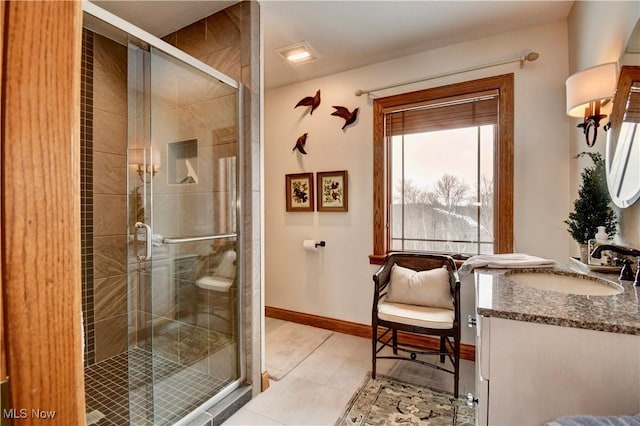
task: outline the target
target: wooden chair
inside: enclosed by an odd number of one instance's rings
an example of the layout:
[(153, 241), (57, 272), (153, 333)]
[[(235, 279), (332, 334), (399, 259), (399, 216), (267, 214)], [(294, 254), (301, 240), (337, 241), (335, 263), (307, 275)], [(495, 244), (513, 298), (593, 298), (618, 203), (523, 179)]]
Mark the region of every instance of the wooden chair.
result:
[[(372, 314), (372, 377), (376, 378), (376, 359), (396, 359), (412, 361), (454, 374), (454, 396), (458, 398), (459, 382), (460, 337), (460, 281), (454, 260), (449, 256), (425, 253), (403, 252), (394, 252), (387, 255), (384, 265), (373, 275), (374, 291)], [(429, 347), (414, 343), (398, 345), (398, 331), (418, 335), (439, 337), (439, 343)], [(439, 355), (440, 364), (444, 364), (447, 358), (452, 364), (452, 369), (417, 358), (420, 355)], [(393, 355), (380, 355), (384, 347), (392, 347)]]

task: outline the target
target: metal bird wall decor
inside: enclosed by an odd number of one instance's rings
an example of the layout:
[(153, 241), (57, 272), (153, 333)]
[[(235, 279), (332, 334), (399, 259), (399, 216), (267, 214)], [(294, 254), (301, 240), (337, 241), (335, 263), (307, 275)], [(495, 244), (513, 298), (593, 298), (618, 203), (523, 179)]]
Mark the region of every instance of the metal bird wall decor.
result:
[(320, 105), (321, 99), (320, 94), (320, 90), (317, 90), (316, 94), (313, 96), (309, 96), (305, 97), (298, 102), (294, 108), (294, 109), (300, 106), (311, 106), (310, 116), (311, 115), (312, 115), (314, 110)]
[(356, 108), (351, 112), (346, 108), (342, 106), (334, 106), (332, 107), (337, 110), (330, 115), (340, 117), (344, 119), (345, 123), (342, 128), (343, 130), (349, 125), (356, 121), (359, 108)]
[(308, 133), (304, 133), (304, 134), (300, 136), (297, 140), (295, 145), (292, 151), (298, 150), (301, 153), (306, 155), (307, 153), (304, 148), (306, 141)]

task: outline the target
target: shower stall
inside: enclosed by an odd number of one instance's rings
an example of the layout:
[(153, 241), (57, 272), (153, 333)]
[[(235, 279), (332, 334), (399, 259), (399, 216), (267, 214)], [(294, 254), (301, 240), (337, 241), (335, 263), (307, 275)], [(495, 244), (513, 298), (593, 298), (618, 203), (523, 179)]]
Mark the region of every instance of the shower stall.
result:
[(81, 202), (85, 388), (88, 425), (166, 425), (187, 421), (238, 388), (244, 379), (242, 310), (243, 268), (241, 193), (241, 84), (171, 46), (90, 5), (84, 9), (83, 28), (81, 112)]

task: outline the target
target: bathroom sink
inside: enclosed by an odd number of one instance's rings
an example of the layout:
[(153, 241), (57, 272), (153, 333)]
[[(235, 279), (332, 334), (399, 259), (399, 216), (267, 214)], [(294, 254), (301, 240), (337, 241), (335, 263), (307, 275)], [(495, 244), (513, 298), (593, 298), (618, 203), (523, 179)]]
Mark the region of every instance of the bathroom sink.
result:
[(595, 277), (577, 273), (561, 271), (547, 270), (513, 270), (505, 273), (505, 278), (517, 284), (541, 290), (554, 291), (569, 294), (597, 296), (617, 295), (623, 291), (622, 287), (612, 282)]

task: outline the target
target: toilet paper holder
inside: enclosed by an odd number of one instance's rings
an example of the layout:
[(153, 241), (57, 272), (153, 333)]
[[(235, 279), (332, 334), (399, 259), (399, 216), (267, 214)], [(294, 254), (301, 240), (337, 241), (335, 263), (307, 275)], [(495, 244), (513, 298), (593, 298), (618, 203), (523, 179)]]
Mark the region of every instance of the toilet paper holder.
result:
[(323, 240), (304, 240), (302, 246), (304, 250), (311, 252), (316, 252), (318, 251), (318, 247), (325, 247), (327, 243)]

